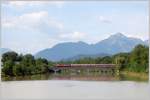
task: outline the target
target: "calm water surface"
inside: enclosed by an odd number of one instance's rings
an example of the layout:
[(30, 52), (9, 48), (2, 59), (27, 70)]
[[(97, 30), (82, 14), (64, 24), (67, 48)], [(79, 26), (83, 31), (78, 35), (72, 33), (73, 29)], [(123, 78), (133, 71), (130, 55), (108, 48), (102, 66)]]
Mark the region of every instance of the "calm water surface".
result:
[(72, 81), (66, 80), (48, 80), (46, 81), (42, 80), (40, 81), (10, 81), (2, 82), (1, 84), (1, 88), (0, 95), (1, 99), (0, 100), (5, 99), (12, 99), (14, 100), (19, 99), (17, 100), (28, 99), (52, 99), (52, 100), (56, 99), (63, 100), (61, 99), (68, 100), (73, 99), (92, 100), (96, 99), (101, 100), (150, 100), (150, 87), (148, 83), (144, 82), (138, 82), (124, 81), (116, 82), (118, 81), (113, 82), (101, 81), (90, 81), (92, 82), (86, 81), (76, 81), (70, 80)]
[(102, 100), (150, 100), (150, 87), (148, 82), (139, 78), (135, 77), (130, 77), (122, 75), (117, 76), (111, 75), (100, 75), (96, 74), (88, 75), (74, 75), (74, 74), (67, 76), (69, 75), (51, 74), (46, 74), (44, 75), (36, 75), (20, 77), (3, 78), (3, 80), (8, 80), (6, 81), (2, 81), (0, 87), (1, 85), (0, 96), (0, 100), (5, 99), (3, 100), (7, 100), (9, 99), (14, 100), (19, 99), (17, 100), (28, 99), (48, 99), (55, 100), (53, 99), (64, 100), (68, 100), (73, 99), (73, 100), (77, 99), (88, 100), (95, 100), (93, 99)]

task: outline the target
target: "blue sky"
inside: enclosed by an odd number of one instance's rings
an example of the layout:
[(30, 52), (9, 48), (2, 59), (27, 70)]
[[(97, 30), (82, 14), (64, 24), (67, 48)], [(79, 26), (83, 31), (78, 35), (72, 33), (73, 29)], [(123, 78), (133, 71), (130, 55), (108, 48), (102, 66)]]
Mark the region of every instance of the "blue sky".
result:
[(81, 1), (71, 1), (73, 2), (65, 1), (34, 1), (12, 1), (10, 2), (2, 2), (2, 9), (1, 13), (2, 19), (2, 47), (11, 49), (17, 52), (22, 53), (30, 53), (34, 54), (39, 51), (45, 48), (49, 48), (53, 46), (58, 43), (71, 41), (72, 42), (82, 41), (86, 42), (90, 44), (98, 42), (108, 37), (113, 34), (120, 32), (127, 36), (139, 38), (143, 40), (148, 40), (148, 21), (149, 17), (148, 12), (148, 1), (106, 1), (108, 2), (100, 1), (85, 1), (87, 2)]

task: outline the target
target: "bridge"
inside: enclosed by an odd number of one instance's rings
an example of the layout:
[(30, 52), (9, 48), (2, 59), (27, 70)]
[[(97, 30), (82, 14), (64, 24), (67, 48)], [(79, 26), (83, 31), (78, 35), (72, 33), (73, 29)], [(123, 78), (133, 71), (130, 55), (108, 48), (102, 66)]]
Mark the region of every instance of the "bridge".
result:
[(119, 73), (119, 69), (117, 65), (115, 64), (57, 64), (52, 68), (49, 70), (55, 73), (59, 73), (57, 72), (62, 73), (93, 73), (108, 74), (106, 73), (113, 74), (117, 74)]

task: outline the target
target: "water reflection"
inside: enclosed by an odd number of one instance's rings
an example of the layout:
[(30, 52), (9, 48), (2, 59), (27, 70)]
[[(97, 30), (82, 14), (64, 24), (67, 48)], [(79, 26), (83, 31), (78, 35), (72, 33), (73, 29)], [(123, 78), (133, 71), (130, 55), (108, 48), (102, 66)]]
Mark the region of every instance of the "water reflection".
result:
[(35, 75), (25, 76), (9, 77), (2, 77), (2, 81), (9, 81), (24, 80), (73, 80), (88, 81), (131, 81), (129, 80), (134, 81), (148, 81), (147, 79), (143, 79), (139, 77), (135, 77), (122, 74), (118, 75), (110, 74), (99, 74), (95, 73), (87, 74), (83, 73), (85, 74), (79, 74), (75, 73), (65, 74), (54, 73), (52, 74), (49, 73), (45, 74), (41, 74)]

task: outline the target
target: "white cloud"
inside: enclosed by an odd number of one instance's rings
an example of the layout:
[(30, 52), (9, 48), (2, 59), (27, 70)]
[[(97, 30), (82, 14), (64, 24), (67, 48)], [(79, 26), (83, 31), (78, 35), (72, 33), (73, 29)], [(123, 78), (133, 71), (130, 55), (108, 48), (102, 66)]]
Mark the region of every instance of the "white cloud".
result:
[(19, 8), (29, 7), (30, 5), (30, 7), (33, 6), (45, 6), (45, 4), (49, 6), (54, 6), (60, 8), (64, 6), (65, 2), (63, 1), (5, 1), (3, 4), (3, 5), (12, 7)]
[(103, 23), (111, 23), (112, 21), (108, 18), (105, 16), (98, 16), (98, 20)]
[(63, 29), (63, 24), (59, 22), (54, 18), (51, 17), (47, 14), (49, 13), (45, 11), (42, 11), (38, 12), (26, 13), (20, 16), (10, 18), (4, 19), (6, 18), (2, 18), (2, 27), (5, 28), (12, 28), (27, 29), (40, 31), (44, 31), (47, 29), (45, 28), (52, 30), (50, 29), (54, 29), (55, 31), (55, 29), (59, 30)]
[(14, 23), (9, 21), (10, 20), (3, 19), (2, 22), (2, 27), (5, 28), (10, 28), (14, 27)]
[(59, 8), (62, 8), (65, 4), (65, 2), (63, 1), (50, 1), (48, 4), (54, 5)]
[(64, 39), (75, 41), (77, 41), (85, 39), (85, 38), (87, 34), (82, 32), (74, 31), (76, 32), (68, 33), (63, 33), (59, 35), (59, 38)]
[(20, 53), (34, 53), (44, 48), (47, 48), (52, 46), (57, 43), (58, 43), (58, 38), (53, 38), (53, 35), (60, 32), (62, 29), (63, 31), (63, 24), (50, 16), (49, 16), (48, 12), (44, 11), (42, 11), (38, 12), (26, 13), (24, 14), (19, 16), (15, 16), (11, 18), (2, 18), (2, 30), (3, 28), (2, 35), (2, 47), (10, 48), (11, 49), (16, 51)]
[(79, 39), (84, 38), (86, 34), (85, 33), (77, 32), (73, 32), (72, 37), (72, 38), (76, 38)]
[(8, 4), (12, 6), (19, 7), (20, 7), (24, 6), (28, 4), (28, 2), (24, 1), (9, 1)]

